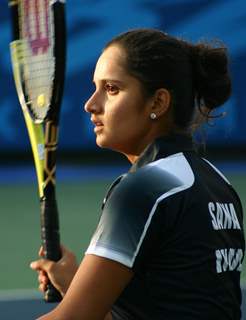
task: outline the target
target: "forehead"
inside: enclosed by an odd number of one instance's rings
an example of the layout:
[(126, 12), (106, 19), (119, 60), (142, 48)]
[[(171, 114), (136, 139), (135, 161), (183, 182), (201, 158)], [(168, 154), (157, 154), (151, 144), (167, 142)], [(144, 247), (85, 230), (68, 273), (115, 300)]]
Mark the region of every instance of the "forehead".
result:
[(126, 71), (124, 67), (124, 62), (126, 58), (124, 51), (120, 47), (114, 46), (110, 46), (102, 53), (97, 62), (94, 74), (94, 80), (106, 79), (111, 78), (117, 77), (124, 76), (126, 75)]

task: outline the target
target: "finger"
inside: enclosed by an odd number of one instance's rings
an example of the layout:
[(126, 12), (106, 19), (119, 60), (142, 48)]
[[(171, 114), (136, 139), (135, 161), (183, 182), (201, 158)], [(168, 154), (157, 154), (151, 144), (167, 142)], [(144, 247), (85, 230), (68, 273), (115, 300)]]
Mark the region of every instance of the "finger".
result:
[(47, 285), (49, 281), (48, 277), (42, 274), (39, 274), (38, 276), (38, 280), (40, 284)]
[(46, 272), (44, 270), (40, 270), (39, 273), (40, 275), (48, 277)]
[(44, 257), (45, 253), (43, 246), (41, 246), (39, 250), (39, 253), (38, 253), (40, 257)]
[(41, 292), (45, 292), (47, 289), (47, 285), (41, 284), (39, 285), (39, 289)]
[(36, 261), (31, 262), (30, 267), (31, 269), (39, 271), (40, 270), (42, 270), (46, 272), (47, 273), (48, 273), (52, 270), (52, 266), (53, 267), (55, 263), (53, 261), (45, 259), (41, 259)]
[(34, 270), (39, 271), (40, 270), (39, 265), (37, 261), (34, 261), (30, 263), (30, 268)]

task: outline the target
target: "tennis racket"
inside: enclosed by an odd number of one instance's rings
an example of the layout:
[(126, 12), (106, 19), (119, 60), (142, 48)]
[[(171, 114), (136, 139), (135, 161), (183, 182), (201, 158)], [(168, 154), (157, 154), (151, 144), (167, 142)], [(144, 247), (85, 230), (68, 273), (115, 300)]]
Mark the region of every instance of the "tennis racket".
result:
[[(13, 40), (10, 45), (12, 64), (16, 88), (19, 99), (23, 112), (32, 148), (37, 177), (41, 209), (41, 236), (42, 244), (46, 258), (57, 262), (61, 258), (58, 214), (55, 191), (56, 155), (58, 136), (58, 127), (60, 108), (62, 97), (65, 73), (66, 30), (65, 25), (65, 12), (64, 1), (48, 0), (13, 0), (8, 2), (11, 9), (11, 14), (13, 34)], [(61, 297), (58, 291), (49, 282), (44, 298), (48, 302), (60, 301)]]

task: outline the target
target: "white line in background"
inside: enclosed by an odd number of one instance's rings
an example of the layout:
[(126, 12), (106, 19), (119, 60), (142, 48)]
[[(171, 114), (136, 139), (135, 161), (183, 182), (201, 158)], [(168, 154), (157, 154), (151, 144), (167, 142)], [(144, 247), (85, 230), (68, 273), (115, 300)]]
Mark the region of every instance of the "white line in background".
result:
[(43, 299), (43, 297), (42, 293), (39, 293), (37, 289), (13, 289), (11, 290), (0, 290), (0, 302), (6, 301), (23, 300), (32, 300)]

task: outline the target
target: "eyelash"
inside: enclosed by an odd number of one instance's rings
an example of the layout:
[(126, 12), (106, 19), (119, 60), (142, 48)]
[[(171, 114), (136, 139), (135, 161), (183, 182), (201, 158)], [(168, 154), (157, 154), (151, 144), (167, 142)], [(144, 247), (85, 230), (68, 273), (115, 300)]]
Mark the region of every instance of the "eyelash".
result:
[(115, 95), (119, 92), (119, 88), (117, 86), (107, 83), (106, 83), (104, 87), (107, 92), (111, 95)]

